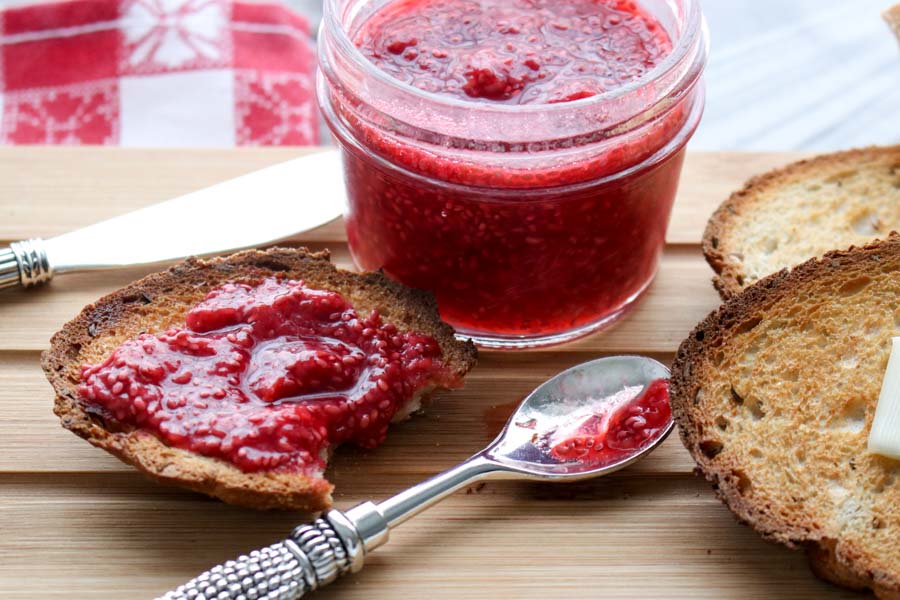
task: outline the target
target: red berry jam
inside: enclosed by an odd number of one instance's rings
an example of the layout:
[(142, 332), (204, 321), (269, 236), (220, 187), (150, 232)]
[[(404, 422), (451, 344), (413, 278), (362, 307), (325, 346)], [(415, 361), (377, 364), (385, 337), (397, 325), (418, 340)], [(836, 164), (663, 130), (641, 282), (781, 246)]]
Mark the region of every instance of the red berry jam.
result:
[[(699, 121), (703, 96), (697, 83), (706, 56), (698, 9), (683, 5), (695, 0), (672, 0), (692, 16), (692, 30), (664, 27), (656, 15), (631, 0), (395, 0), (378, 4), (365, 0), (326, 0), (320, 87), (323, 113), (343, 149), (349, 202), (345, 220), (351, 252), (360, 268), (377, 269), (410, 286), (435, 292), (443, 318), (484, 345), (514, 347), (560, 342), (599, 328), (624, 312), (651, 281), (657, 266), (681, 168), (684, 146)], [(673, 34), (690, 35), (692, 42), (675, 48)]]
[(428, 335), (398, 331), (391, 323), (384, 323), (377, 312), (361, 317), (340, 293), (309, 288), (303, 282), (270, 278), (253, 284), (229, 283), (215, 290), (186, 314), (185, 326), (157, 334), (144, 334), (119, 346), (102, 364), (82, 367), (82, 383), (79, 390), (88, 407), (123, 424), (151, 431), (167, 444), (231, 462), (244, 471), (297, 470), (316, 474), (324, 468), (329, 448), (346, 441), (369, 449), (384, 441), (390, 420), (425, 388), (453, 385), (442, 363), (440, 345)]
[(649, 446), (665, 432), (672, 419), (667, 380), (660, 379), (652, 382), (641, 392), (641, 387), (630, 387), (617, 394), (594, 405), (589, 413), (573, 415), (571, 422), (542, 436), (541, 445), (547, 448), (550, 454), (559, 460), (576, 462), (596, 467), (614, 464)]
[(633, 1), (619, 0), (460, 0), (399, 0), (391, 3), (368, 19), (355, 37), (356, 46), (381, 70), (424, 91), (467, 99), (515, 104), (543, 104), (577, 100), (618, 88), (643, 75), (661, 61), (671, 50), (671, 42), (665, 30)]

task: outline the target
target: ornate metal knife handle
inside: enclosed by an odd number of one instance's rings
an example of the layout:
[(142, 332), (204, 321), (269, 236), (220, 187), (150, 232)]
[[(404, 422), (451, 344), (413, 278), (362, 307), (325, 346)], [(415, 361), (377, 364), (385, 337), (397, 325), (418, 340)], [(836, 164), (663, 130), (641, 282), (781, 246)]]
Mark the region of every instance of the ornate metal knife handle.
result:
[(18, 286), (28, 287), (48, 281), (53, 277), (53, 268), (49, 261), (43, 240), (36, 238), (13, 243), (7, 248), (0, 249), (0, 289)]

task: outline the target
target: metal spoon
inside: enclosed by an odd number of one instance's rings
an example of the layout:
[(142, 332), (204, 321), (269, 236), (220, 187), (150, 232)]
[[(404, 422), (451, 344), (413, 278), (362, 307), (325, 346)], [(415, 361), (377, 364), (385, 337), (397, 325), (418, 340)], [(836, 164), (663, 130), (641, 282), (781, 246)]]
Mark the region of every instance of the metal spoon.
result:
[(368, 554), (388, 541), (390, 530), (456, 491), (474, 482), (492, 479), (519, 479), (543, 481), (576, 481), (609, 474), (638, 461), (661, 443), (673, 428), (671, 419), (649, 444), (614, 462), (597, 464), (560, 460), (541, 446), (535, 433), (550, 430), (567, 415), (578, 414), (628, 387), (635, 396), (653, 380), (669, 378), (668, 368), (651, 359), (633, 356), (603, 358), (582, 364), (560, 373), (537, 388), (521, 403), (500, 434), (488, 447), (457, 466), (378, 504), (365, 502), (345, 512), (331, 509), (312, 524), (298, 527), (288, 539), (215, 567), (160, 598), (164, 600), (254, 600), (293, 600), (335, 580), (338, 576), (361, 569)]

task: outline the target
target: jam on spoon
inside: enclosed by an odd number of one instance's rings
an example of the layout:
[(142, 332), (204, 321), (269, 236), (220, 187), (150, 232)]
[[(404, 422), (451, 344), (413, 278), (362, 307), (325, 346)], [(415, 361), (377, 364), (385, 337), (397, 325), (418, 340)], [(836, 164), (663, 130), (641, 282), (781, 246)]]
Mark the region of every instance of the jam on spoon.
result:
[(672, 418), (668, 394), (668, 382), (664, 379), (656, 379), (646, 386), (629, 386), (606, 398), (599, 399), (589, 407), (570, 416), (565, 423), (546, 432), (540, 440), (554, 457), (564, 461), (574, 461), (602, 466), (613, 463), (654, 442), (657, 437), (670, 423)]

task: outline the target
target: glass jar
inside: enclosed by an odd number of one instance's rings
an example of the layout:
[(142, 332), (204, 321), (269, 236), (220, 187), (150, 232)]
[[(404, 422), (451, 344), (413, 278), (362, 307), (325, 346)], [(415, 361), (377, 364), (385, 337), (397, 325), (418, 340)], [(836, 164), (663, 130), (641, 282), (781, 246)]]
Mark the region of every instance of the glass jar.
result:
[(697, 0), (646, 0), (640, 5), (658, 20), (672, 38), (672, 52), (653, 69), (624, 86), (598, 95), (565, 103), (512, 105), (468, 101), (421, 90), (383, 73), (356, 48), (351, 39), (368, 17), (387, 2), (369, 0), (326, 0), (320, 39), (318, 93), (322, 113), (342, 150), (348, 196), (346, 223), (349, 245), (355, 263), (364, 270), (382, 269), (398, 282), (435, 293), (443, 318), (482, 346), (511, 348), (540, 346), (570, 340), (606, 326), (625, 313), (650, 284), (657, 269), (687, 143), (702, 114), (703, 90), (700, 78), (707, 56), (707, 34)]

